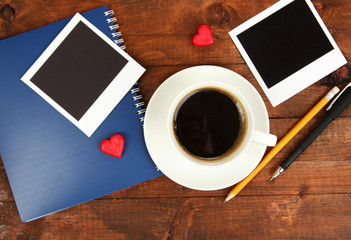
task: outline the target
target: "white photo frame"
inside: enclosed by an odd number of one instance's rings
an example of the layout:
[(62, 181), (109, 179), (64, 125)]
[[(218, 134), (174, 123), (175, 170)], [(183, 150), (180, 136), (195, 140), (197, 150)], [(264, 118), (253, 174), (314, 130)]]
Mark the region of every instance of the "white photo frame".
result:
[[(230, 31), (229, 34), (253, 74), (273, 106), (274, 107), (291, 97), (335, 70), (343, 65), (347, 62), (316, 10), (310, 0), (281, 0), (267, 9)], [(306, 4), (312, 13), (320, 28), (324, 32), (325, 36), (333, 48), (326, 53), (289, 75), (283, 78), (277, 83), (272, 86), (267, 86), (267, 81), (256, 67), (252, 59), (252, 54), (248, 54), (248, 49), (243, 46), (246, 44), (239, 40), (238, 36), (248, 30), (252, 30), (255, 26), (262, 26), (262, 21), (268, 22), (267, 19), (274, 14), (277, 13), (295, 1), (299, 1), (299, 4)], [(309, 39), (307, 35), (305, 39)], [(270, 61), (268, 57), (266, 61)]]
[[(77, 13), (46, 49), (36, 61), (24, 75), (21, 80), (31, 88), (51, 105), (59, 112), (75, 125), (89, 137), (90, 137), (111, 112), (144, 72), (146, 70), (119, 47), (108, 37), (91, 23), (78, 13)], [(114, 78), (102, 92), (80, 119), (74, 117), (40, 88), (30, 80), (36, 74), (54, 52), (61, 45), (78, 23), (83, 23), (96, 34), (108, 45), (113, 48), (116, 52), (124, 57), (127, 61), (126, 65), (120, 70)]]

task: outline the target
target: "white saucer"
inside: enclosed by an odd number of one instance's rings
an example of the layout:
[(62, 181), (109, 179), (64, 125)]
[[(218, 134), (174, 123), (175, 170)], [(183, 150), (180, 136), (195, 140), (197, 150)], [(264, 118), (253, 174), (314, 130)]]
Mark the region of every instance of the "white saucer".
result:
[(216, 80), (233, 86), (241, 92), (251, 107), (255, 120), (254, 124), (255, 129), (269, 134), (269, 120), (267, 111), (264, 103), (261, 97), (257, 91), (247, 80), (231, 70), (225, 68), (214, 66), (196, 66), (181, 71), (173, 75), (163, 82), (155, 92), (150, 100), (145, 114), (144, 131), (147, 148), (153, 160), (160, 170), (168, 177), (177, 183), (186, 187), (199, 190), (215, 190), (225, 188), (237, 183), (243, 179), (252, 172), (261, 160), (266, 149), (266, 146), (258, 143), (250, 143), (247, 149), (236, 159), (221, 165), (209, 166), (203, 166), (190, 161), (186, 159), (176, 151), (170, 140), (167, 129), (167, 119), (170, 107), (173, 101), (183, 89), (195, 83), (208, 80), (211, 81)]

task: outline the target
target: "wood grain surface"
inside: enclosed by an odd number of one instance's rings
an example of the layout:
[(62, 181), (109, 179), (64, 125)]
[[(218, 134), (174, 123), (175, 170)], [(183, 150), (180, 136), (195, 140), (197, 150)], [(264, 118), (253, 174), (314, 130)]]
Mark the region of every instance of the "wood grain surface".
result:
[[(208, 239), (351, 239), (351, 106), (316, 139), (316, 141), (275, 181), (270, 183), (269, 179), (280, 163), (325, 113), (319, 113), (307, 127), (290, 142), (236, 198), (226, 204), (222, 203), (231, 188), (215, 191), (197, 191), (180, 186), (164, 176), (120, 191), (28, 223), (21, 223), (1, 159), (0, 160), (0, 239), (162, 239), (166, 240), (185, 239), (197, 240)], [(194, 65), (211, 64), (226, 67), (245, 77), (260, 93), (266, 104), (270, 118), (271, 132), (281, 139), (333, 85), (343, 86), (350, 82), (351, 34), (351, 0), (312, 0), (314, 5), (349, 63), (275, 108), (271, 105), (251, 73), (229, 36), (229, 31), (273, 4), (277, 0), (195, 0), (173, 0), (169, 1), (151, 0), (108, 1), (104, 0), (71, 1), (67, 0), (54, 1), (32, 0), (0, 0), (0, 40), (71, 16), (78, 12), (84, 12), (103, 5), (115, 10), (127, 48), (127, 52), (147, 69), (139, 83), (146, 104), (160, 84), (177, 71)], [(210, 25), (216, 44), (199, 48), (192, 45), (191, 39), (200, 24)]]

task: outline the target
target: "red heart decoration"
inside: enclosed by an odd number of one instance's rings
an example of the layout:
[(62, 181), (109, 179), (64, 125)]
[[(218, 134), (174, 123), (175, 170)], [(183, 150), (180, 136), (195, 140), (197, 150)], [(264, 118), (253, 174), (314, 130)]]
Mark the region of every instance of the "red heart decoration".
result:
[(120, 134), (115, 134), (109, 139), (103, 140), (101, 143), (100, 147), (103, 152), (109, 155), (119, 158), (121, 157), (123, 152), (124, 146), (124, 137)]
[(211, 29), (206, 25), (200, 25), (198, 29), (198, 34), (194, 35), (192, 41), (195, 46), (205, 46), (210, 45), (214, 43), (214, 38), (212, 34)]

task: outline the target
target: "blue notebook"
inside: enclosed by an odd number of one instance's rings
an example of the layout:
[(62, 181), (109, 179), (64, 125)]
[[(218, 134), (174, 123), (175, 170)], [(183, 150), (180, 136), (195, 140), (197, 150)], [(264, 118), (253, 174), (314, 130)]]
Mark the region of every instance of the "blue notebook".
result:
[[(102, 196), (151, 179), (163, 175), (156, 168), (146, 149), (143, 135), (142, 122), (142, 110), (140, 106), (135, 106), (138, 88), (134, 88), (126, 95), (90, 138), (81, 131), (20, 80), (23, 75), (71, 19), (66, 19), (1, 41), (0, 42), (0, 113), (0, 153), (21, 219), (26, 222)], [(113, 40), (116, 40), (115, 27), (113, 18), (105, 12), (109, 9), (105, 6), (81, 14), (89, 21)], [(125, 137), (125, 145), (122, 157), (118, 159), (103, 153), (100, 149), (100, 143), (117, 132)]]

